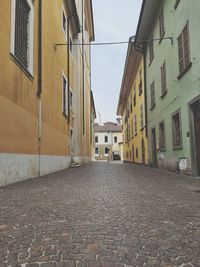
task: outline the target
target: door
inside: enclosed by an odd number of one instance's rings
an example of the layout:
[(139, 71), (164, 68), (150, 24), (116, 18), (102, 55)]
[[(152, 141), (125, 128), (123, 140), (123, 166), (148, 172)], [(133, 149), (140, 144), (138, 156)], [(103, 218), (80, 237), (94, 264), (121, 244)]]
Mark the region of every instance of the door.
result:
[(151, 133), (152, 139), (152, 163), (153, 167), (155, 167), (156, 169), (157, 165), (157, 155), (156, 151), (157, 153), (156, 148), (156, 131), (154, 127), (152, 130), (152, 135)]
[(141, 144), (142, 158), (142, 164), (145, 165), (145, 150), (144, 139), (142, 138)]
[(199, 177), (200, 175), (200, 100), (198, 100), (192, 105), (193, 117), (194, 129), (194, 133), (195, 141), (194, 139), (195, 149), (194, 154), (196, 162), (196, 172)]
[(134, 146), (132, 144), (132, 160), (134, 163)]

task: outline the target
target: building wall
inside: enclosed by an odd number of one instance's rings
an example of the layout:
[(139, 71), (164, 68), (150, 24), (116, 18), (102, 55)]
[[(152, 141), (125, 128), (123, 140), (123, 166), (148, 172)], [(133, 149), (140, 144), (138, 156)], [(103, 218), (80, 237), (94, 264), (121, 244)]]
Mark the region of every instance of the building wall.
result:
[[(126, 107), (123, 114), (123, 135), (124, 157), (124, 161), (133, 162), (141, 164), (143, 163), (148, 164), (148, 145), (146, 135), (146, 124), (145, 113), (144, 80), (144, 62), (143, 58), (141, 58), (135, 78), (132, 85), (131, 90), (126, 101)], [(141, 119), (140, 112), (140, 105), (143, 104), (143, 117), (144, 125), (141, 129), (140, 120)], [(144, 140), (145, 154), (145, 162), (142, 162), (142, 146), (141, 148), (142, 139)], [(141, 95), (139, 94), (140, 70), (141, 68), (142, 72), (142, 91)], [(134, 107), (134, 84), (136, 89), (136, 104)], [(137, 117), (137, 131), (136, 133), (134, 119), (135, 113)], [(132, 113), (130, 108), (132, 101)]]
[[(95, 143), (95, 147), (98, 148), (99, 153), (97, 154), (95, 154), (95, 159), (98, 160), (107, 160), (108, 155), (106, 154), (105, 153), (105, 149), (106, 147), (109, 148), (109, 157), (112, 161), (113, 157), (113, 152), (118, 155), (121, 156), (121, 147), (119, 143), (122, 142), (122, 132), (95, 132), (95, 136), (99, 137), (98, 138), (98, 142)], [(108, 138), (108, 142), (105, 142), (105, 136), (109, 137)], [(116, 136), (117, 138), (117, 143), (114, 142), (114, 137)]]
[[(37, 18), (38, 3), (35, 3), (34, 30), (34, 48), (33, 53), (34, 57), (33, 68), (33, 74), (32, 76), (22, 70), (19, 65), (10, 52), (11, 42), (11, 1), (7, 1), (1, 1), (0, 18), (1, 24), (4, 27), (0, 27), (1, 51), (0, 70), (0, 120), (1, 124), (0, 139), (0, 185), (7, 184), (17, 180), (23, 180), (26, 176), (27, 173), (30, 178), (38, 174), (38, 160), (35, 156), (38, 152), (38, 101), (36, 97), (37, 87), (37, 79), (38, 75), (37, 70)], [(16, 159), (16, 155), (20, 155), (18, 159)], [(31, 155), (27, 158), (25, 158), (26, 155)], [(22, 167), (26, 162), (26, 166)]]
[[(199, 76), (200, 70), (200, 66), (198, 58), (199, 53), (197, 33), (198, 29), (200, 5), (198, 0), (193, 0), (192, 5), (186, 0), (180, 1), (176, 9), (174, 9), (174, 1), (169, 1), (165, 0), (161, 5), (155, 18), (155, 21), (149, 36), (153, 33), (155, 39), (159, 34), (159, 21), (158, 17), (163, 6), (164, 13), (165, 36), (173, 36), (173, 44), (171, 44), (170, 40), (162, 40), (162, 42), (154, 41), (154, 58), (151, 64), (149, 66), (149, 49), (147, 49), (146, 59), (147, 58), (146, 66), (147, 78), (147, 94), (148, 126), (149, 154), (150, 164), (153, 164), (152, 153), (152, 146), (151, 131), (154, 127), (156, 131), (157, 165), (160, 167), (176, 171), (177, 161), (180, 157), (185, 157), (187, 162), (185, 172), (192, 173), (191, 156), (191, 136), (189, 114), (189, 108), (188, 104), (191, 100), (200, 95), (200, 81)], [(182, 78), (178, 79), (179, 72), (178, 57), (178, 46), (177, 39), (187, 22), (189, 22), (190, 48), (192, 67), (184, 74)], [(181, 117), (182, 145), (180, 149), (173, 149), (172, 126), (172, 114), (178, 110), (180, 110)], [(167, 94), (161, 99), (161, 85), (160, 68), (165, 59), (166, 60)], [(165, 125), (166, 149), (165, 151), (160, 151), (159, 144), (159, 122), (164, 121)], [(156, 104), (155, 108), (151, 110), (150, 98), (150, 85), (154, 79), (155, 83), (155, 88)]]
[[(33, 72), (31, 75), (22, 69), (15, 59), (10, 53), (11, 39), (11, 1), (1, 0), (0, 19), (0, 23), (4, 27), (0, 27), (1, 51), (2, 52), (0, 64), (0, 120), (2, 127), (0, 133), (0, 186), (23, 180), (29, 178), (63, 169), (69, 166), (73, 150), (71, 146), (70, 130), (75, 128), (78, 124), (82, 126), (82, 112), (81, 108), (82, 102), (81, 82), (82, 76), (81, 69), (82, 63), (81, 59), (80, 46), (70, 54), (70, 87), (77, 98), (71, 111), (70, 122), (63, 116), (62, 107), (62, 74), (64, 73), (68, 81), (67, 56), (67, 46), (62, 46), (54, 47), (54, 43), (66, 43), (66, 39), (62, 27), (62, 11), (64, 7), (67, 16), (68, 12), (65, 5), (66, 1), (58, 0), (42, 1), (43, 16), (42, 25), (42, 46), (43, 50), (42, 65), (42, 92), (40, 100), (37, 96), (38, 84), (38, 1), (33, 1), (34, 8), (33, 37)], [(78, 158), (85, 157), (88, 162), (90, 159), (91, 154), (90, 147), (90, 99), (89, 67), (85, 69), (87, 80), (85, 88), (85, 140), (82, 139), (82, 127), (78, 128), (78, 133), (75, 137), (74, 142), (79, 145)], [(72, 30), (70, 27), (70, 35), (72, 35)], [(83, 142), (85, 152), (83, 155)], [(89, 42), (89, 37), (84, 41)], [(78, 42), (74, 38), (73, 42)]]

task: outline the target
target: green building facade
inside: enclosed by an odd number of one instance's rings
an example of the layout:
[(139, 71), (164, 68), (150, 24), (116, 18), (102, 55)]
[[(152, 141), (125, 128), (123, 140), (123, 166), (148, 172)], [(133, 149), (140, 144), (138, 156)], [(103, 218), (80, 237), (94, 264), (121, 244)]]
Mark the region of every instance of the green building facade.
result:
[(135, 40), (138, 48), (142, 50), (145, 56), (146, 98), (147, 132), (148, 136), (149, 164), (152, 166), (200, 176), (200, 54), (199, 50), (200, 36), (200, 0), (194, 0), (190, 1), (186, 0), (144, 0), (142, 6), (140, 17)]

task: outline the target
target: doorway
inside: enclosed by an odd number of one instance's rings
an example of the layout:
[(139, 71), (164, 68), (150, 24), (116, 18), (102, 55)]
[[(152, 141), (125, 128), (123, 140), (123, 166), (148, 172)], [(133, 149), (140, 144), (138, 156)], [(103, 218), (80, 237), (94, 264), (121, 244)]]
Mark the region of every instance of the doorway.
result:
[(157, 158), (156, 143), (156, 131), (154, 127), (151, 132), (152, 148), (152, 163), (153, 167), (155, 167), (156, 169), (157, 165)]
[(190, 105), (192, 113), (191, 120), (192, 133), (193, 133), (191, 140), (192, 142), (192, 155), (194, 162), (194, 168), (195, 170), (194, 175), (200, 176), (200, 99), (198, 99)]
[(144, 139), (142, 138), (141, 144), (142, 158), (142, 164), (145, 165), (145, 150)]

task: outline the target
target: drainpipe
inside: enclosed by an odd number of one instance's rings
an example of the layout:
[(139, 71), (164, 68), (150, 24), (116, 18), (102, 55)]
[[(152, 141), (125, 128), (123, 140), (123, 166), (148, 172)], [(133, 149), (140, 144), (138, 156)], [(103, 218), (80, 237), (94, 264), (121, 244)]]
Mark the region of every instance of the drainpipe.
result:
[(38, 151), (39, 161), (38, 176), (40, 176), (41, 168), (41, 136), (42, 118), (42, 114), (41, 116), (42, 108), (41, 100), (42, 86), (42, 0), (39, 0), (38, 11), (38, 88), (37, 92), (38, 102)]
[(83, 120), (82, 135), (83, 151), (83, 163), (84, 165), (85, 148), (85, 82), (84, 80), (85, 76), (84, 71), (85, 73), (84, 58), (84, 0), (82, 0), (82, 98), (83, 96), (82, 103)]

